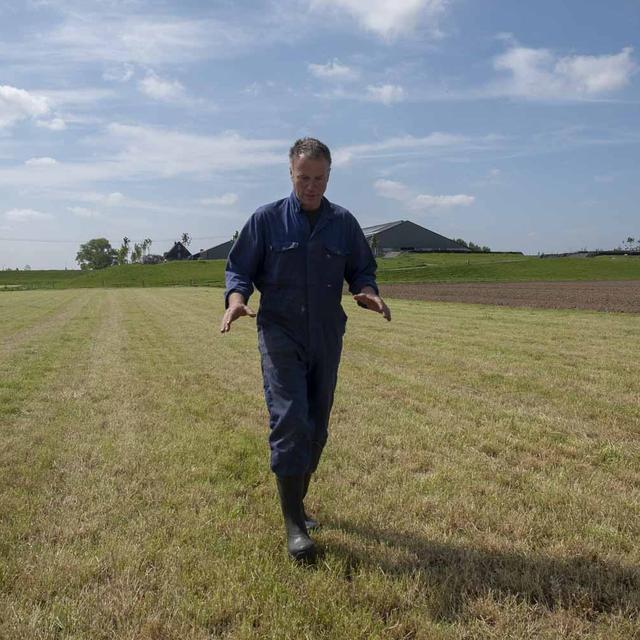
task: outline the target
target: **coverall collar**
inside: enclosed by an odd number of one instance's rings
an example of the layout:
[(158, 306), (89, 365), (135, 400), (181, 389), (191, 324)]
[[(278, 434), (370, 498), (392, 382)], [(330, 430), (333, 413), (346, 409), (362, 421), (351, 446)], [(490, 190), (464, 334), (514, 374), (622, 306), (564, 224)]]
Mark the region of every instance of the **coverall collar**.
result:
[[(334, 215), (329, 201), (323, 196), (321, 202), (318, 219), (312, 232), (311, 235), (314, 235), (327, 225), (328, 223)], [(301, 207), (300, 203), (295, 193), (292, 190), (289, 200), (291, 209), (294, 213), (302, 215), (304, 211)]]

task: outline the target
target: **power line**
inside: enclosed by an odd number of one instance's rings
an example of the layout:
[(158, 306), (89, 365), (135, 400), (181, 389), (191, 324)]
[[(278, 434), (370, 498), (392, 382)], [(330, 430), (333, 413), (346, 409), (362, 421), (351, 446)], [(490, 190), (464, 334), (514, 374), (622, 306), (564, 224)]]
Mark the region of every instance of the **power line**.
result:
[[(87, 240), (76, 240), (44, 239), (11, 238), (10, 238), (0, 237), (0, 241), (13, 242), (49, 243), (54, 244), (83, 244), (89, 241)], [(225, 235), (203, 236), (195, 237), (191, 235), (191, 240), (206, 240), (224, 238), (228, 238), (230, 234), (223, 234)], [(155, 243), (162, 242), (177, 242), (176, 238), (172, 238), (170, 239), (165, 239), (151, 240)], [(142, 242), (144, 239), (131, 239), (132, 242)]]

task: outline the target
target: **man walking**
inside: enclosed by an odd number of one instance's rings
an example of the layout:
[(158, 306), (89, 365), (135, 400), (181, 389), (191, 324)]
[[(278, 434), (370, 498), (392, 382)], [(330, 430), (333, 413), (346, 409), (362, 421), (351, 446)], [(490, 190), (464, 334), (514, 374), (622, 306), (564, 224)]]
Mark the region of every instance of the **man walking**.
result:
[(230, 252), (226, 268), (225, 312), (221, 324), (221, 333), (229, 332), (232, 322), (240, 317), (257, 315), (247, 304), (255, 286), (261, 294), (257, 325), (265, 396), (270, 418), (271, 469), (275, 473), (286, 530), (288, 553), (297, 560), (313, 559), (316, 547), (307, 532), (318, 524), (306, 516), (303, 505), (312, 473), (316, 470), (327, 439), (329, 417), (332, 406), (347, 316), (341, 306), (342, 289), (345, 278), (354, 298), (361, 307), (381, 313), (385, 319), (391, 320), (389, 309), (381, 298), (375, 281), (376, 263), (362, 230), (350, 212), (324, 198), (331, 167), (331, 155), (327, 146), (312, 137), (295, 141), (289, 153), (290, 169), (293, 191), (289, 197), (261, 207), (248, 220)]

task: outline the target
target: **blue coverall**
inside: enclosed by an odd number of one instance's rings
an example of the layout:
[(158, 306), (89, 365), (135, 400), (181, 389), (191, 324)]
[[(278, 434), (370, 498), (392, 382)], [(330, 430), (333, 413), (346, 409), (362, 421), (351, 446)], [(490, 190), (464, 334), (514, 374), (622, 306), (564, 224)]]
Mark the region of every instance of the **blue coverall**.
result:
[(265, 397), (270, 419), (271, 470), (278, 476), (301, 475), (314, 472), (327, 439), (329, 422), (347, 317), (341, 305), (343, 281), (347, 280), (350, 292), (356, 294), (368, 285), (378, 292), (375, 277), (377, 265), (359, 224), (349, 211), (323, 198), (318, 219), (313, 229), (293, 192), (289, 197), (259, 208), (244, 226), (229, 255), (226, 268), (225, 308), (232, 292), (240, 292), (247, 302), (255, 287), (261, 292), (257, 324)]

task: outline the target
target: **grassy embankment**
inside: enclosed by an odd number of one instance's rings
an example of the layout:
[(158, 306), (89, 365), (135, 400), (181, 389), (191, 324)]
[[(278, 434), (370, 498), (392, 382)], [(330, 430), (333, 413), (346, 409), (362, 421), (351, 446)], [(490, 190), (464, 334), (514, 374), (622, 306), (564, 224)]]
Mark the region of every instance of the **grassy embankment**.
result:
[(545, 311), (394, 301), (392, 324), (352, 305), (329, 445), (310, 494), (310, 508), (326, 525), (316, 538), (326, 553), (316, 569), (299, 568), (288, 561), (265, 440), (266, 426), (253, 321), (242, 319), (224, 338), (216, 332), (221, 310), (219, 292), (185, 289), (25, 291), (0, 297), (0, 415), (3, 443), (0, 453), (0, 638), (98, 639), (315, 638), (450, 640), (478, 638), (627, 640), (638, 637), (640, 617), (640, 363), (631, 348), (640, 338), (636, 316), (570, 311)]
[[(492, 282), (598, 280), (617, 280), (640, 279), (640, 256), (602, 256), (595, 258), (541, 258), (508, 254), (414, 254), (379, 260), (378, 278), (380, 283), (393, 282)], [(175, 262), (155, 265), (124, 265), (93, 272), (69, 271), (46, 271), (0, 272), (0, 289), (107, 287), (193, 286), (222, 286), (224, 282), (224, 260)]]

